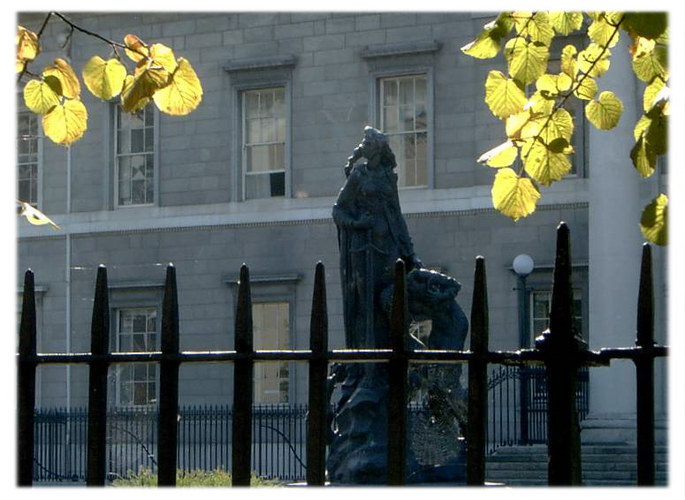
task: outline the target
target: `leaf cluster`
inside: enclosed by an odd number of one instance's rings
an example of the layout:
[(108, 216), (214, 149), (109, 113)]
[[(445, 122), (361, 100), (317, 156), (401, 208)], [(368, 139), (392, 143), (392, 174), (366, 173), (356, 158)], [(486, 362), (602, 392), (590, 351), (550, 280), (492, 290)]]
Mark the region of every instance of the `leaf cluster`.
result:
[[(201, 83), (190, 62), (181, 57), (176, 58), (171, 48), (159, 43), (148, 45), (132, 33), (124, 37), (123, 43), (107, 42), (112, 47), (112, 57), (106, 60), (95, 54), (82, 68), (81, 76), (87, 90), (102, 101), (110, 101), (118, 97), (120, 105), (125, 112), (134, 113), (153, 101), (160, 111), (172, 115), (185, 115), (195, 110), (201, 102), (203, 92)], [(88, 112), (81, 99), (81, 82), (70, 63), (58, 57), (53, 64), (43, 69), (42, 73), (31, 78), (24, 87), (23, 96), (27, 108), (42, 116), (42, 124), (45, 135), (58, 144), (69, 145), (80, 139), (87, 129)], [(28, 73), (27, 67), (40, 53), (40, 36), (19, 25), (16, 38), (16, 70), (21, 76)], [(90, 34), (59, 15), (58, 16), (73, 27)], [(126, 58), (121, 56), (120, 49), (126, 54)]]
[[(643, 100), (644, 114), (635, 127), (635, 146), (629, 154), (640, 176), (647, 177), (654, 173), (658, 156), (666, 153), (668, 106), (667, 18), (664, 13), (580, 12), (517, 12), (502, 12), (496, 19), (486, 25), (475, 40), (461, 48), (463, 53), (478, 59), (492, 59), (502, 50), (507, 72), (494, 69), (489, 72), (485, 82), (485, 102), (492, 113), (505, 123), (506, 141), (481, 155), (478, 161), (498, 170), (492, 186), (493, 205), (499, 211), (515, 220), (528, 216), (535, 211), (540, 195), (539, 185), (548, 186), (570, 173), (572, 166), (574, 118), (565, 108), (571, 99), (583, 101), (585, 118), (599, 130), (611, 130), (617, 126), (623, 113), (623, 103), (615, 93), (608, 91), (598, 92), (597, 80), (610, 68), (611, 51), (617, 44), (621, 33), (630, 37), (633, 69), (637, 77), (647, 83)], [(643, 235), (652, 242), (665, 242), (665, 194), (652, 202), (659, 216), (643, 217)], [(587, 44), (581, 48), (569, 43), (560, 50), (560, 72), (548, 72), (551, 44), (557, 35), (566, 36), (578, 31), (585, 32)]]

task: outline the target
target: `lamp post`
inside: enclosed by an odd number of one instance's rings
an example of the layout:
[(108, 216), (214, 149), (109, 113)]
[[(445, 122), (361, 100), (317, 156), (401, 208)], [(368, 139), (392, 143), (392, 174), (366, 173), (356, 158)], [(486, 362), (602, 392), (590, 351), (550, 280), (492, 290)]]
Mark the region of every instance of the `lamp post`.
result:
[[(534, 261), (528, 254), (520, 254), (514, 258), (512, 265), (513, 269), (517, 276), (517, 284), (519, 308), (518, 310), (519, 322), (519, 348), (526, 348), (530, 346), (529, 303), (527, 296), (526, 283), (526, 278), (534, 270)], [(529, 441), (528, 416), (529, 397), (528, 390), (528, 369), (525, 367), (521, 367), (519, 375), (520, 385), (520, 404), (521, 442), (527, 445)]]

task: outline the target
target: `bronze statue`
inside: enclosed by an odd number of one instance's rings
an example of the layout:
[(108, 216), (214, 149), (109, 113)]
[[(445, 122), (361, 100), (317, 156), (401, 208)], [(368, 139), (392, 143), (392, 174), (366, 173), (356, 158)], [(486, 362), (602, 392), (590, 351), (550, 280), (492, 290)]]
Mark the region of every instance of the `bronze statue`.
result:
[[(346, 179), (333, 208), (333, 215), (338, 231), (346, 348), (387, 348), (389, 344), (389, 318), (393, 289), (395, 264), (398, 258), (404, 260), (408, 272), (407, 285), (410, 317), (417, 322), (429, 318), (434, 324), (426, 345), (413, 337), (410, 344), (412, 348), (462, 349), (469, 323), (454, 299), (460, 288), (459, 282), (443, 274), (425, 269), (416, 255), (400, 207), (397, 184), (396, 161), (385, 134), (371, 127), (365, 127), (362, 141), (354, 150), (344, 169)], [(333, 482), (353, 484), (376, 484), (385, 482), (387, 457), (387, 368), (384, 364), (362, 363), (334, 366), (330, 380), (335, 408), (332, 416), (328, 466), (329, 479)], [(429, 385), (427, 406), (438, 401), (450, 401), (456, 397), (460, 367), (453, 367), (449, 380), (452, 388), (443, 390), (443, 385), (434, 380)], [(426, 475), (415, 473), (422, 468), (410, 451), (408, 470), (419, 481), (426, 479)], [(425, 385), (425, 370), (413, 372), (413, 379), (424, 379), (414, 385)]]

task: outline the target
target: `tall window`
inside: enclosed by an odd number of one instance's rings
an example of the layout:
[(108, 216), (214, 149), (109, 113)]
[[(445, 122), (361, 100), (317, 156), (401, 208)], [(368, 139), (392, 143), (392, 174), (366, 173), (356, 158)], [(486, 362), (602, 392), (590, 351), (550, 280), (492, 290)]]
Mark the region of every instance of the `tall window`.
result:
[(153, 204), (155, 193), (154, 185), (155, 181), (154, 154), (154, 131), (155, 125), (154, 106), (149, 105), (143, 109), (131, 114), (124, 112), (120, 107), (116, 106), (116, 120), (115, 197), (117, 206), (129, 206)]
[[(552, 291), (535, 291), (531, 293), (531, 299), (532, 305), (531, 309), (532, 319), (531, 323), (533, 339), (538, 336), (549, 327), (549, 317), (551, 309), (551, 305)], [(573, 316), (575, 330), (581, 337), (585, 336), (583, 331), (582, 322), (582, 299), (579, 292), (574, 291)]]
[[(156, 350), (157, 340), (157, 312), (155, 308), (129, 308), (116, 310), (117, 326), (116, 330), (117, 352), (147, 352)], [(117, 383), (117, 401), (120, 406), (129, 407), (139, 407), (153, 405), (157, 402), (157, 365), (153, 363), (126, 363), (117, 365), (118, 372)]]
[(17, 172), (18, 187), (17, 196), (19, 200), (27, 202), (34, 206), (38, 206), (38, 180), (39, 146), (38, 117), (35, 113), (21, 112), (18, 116), (17, 143), (17, 154), (18, 174)]
[[(289, 347), (289, 335), (290, 323), (288, 302), (270, 302), (266, 303), (253, 303), (252, 309), (254, 341), (255, 349), (285, 349)], [(289, 403), (289, 362), (261, 362), (254, 365), (254, 403)]]
[(380, 79), (380, 112), (381, 130), (388, 136), (391, 147), (396, 156), (397, 163), (398, 185), (404, 187), (428, 185), (428, 168), (427, 161), (428, 149), (427, 88), (427, 76), (423, 74), (384, 78)]
[(285, 91), (283, 87), (244, 91), (242, 97), (243, 179), (243, 194), (245, 199), (285, 196), (285, 150), (286, 130), (285, 107)]

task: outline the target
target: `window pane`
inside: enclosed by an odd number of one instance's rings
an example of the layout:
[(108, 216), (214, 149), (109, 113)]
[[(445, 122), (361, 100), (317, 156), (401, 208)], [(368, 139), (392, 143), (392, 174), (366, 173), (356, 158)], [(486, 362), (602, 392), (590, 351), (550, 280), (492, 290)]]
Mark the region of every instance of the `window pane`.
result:
[[(289, 304), (285, 302), (275, 302), (271, 303), (253, 303), (252, 308), (254, 336), (255, 349), (283, 349), (289, 347)], [(289, 377), (290, 371), (288, 363), (280, 362), (264, 362), (255, 364), (255, 379), (254, 395), (256, 403), (288, 403)]]
[(274, 173), (270, 174), (270, 182), (271, 196), (274, 197), (285, 196), (285, 175), (284, 171), (279, 173)]
[(245, 176), (245, 195), (247, 199), (266, 198), (271, 197), (271, 178), (269, 174), (259, 174), (257, 175), (249, 175)]
[(259, 92), (247, 92), (245, 95), (245, 112), (246, 118), (252, 118), (258, 116), (259, 106)]
[(384, 107), (383, 112), (383, 118), (382, 128), (385, 133), (389, 133), (398, 131), (397, 107)]
[(413, 89), (413, 79), (404, 78), (399, 81), (399, 105), (409, 105), (413, 103), (414, 94)]
[(393, 106), (397, 104), (397, 84), (396, 80), (389, 80), (383, 82), (383, 105), (388, 106)]
[(399, 129), (402, 131), (414, 131), (414, 108), (410, 105), (408, 106), (399, 106)]

